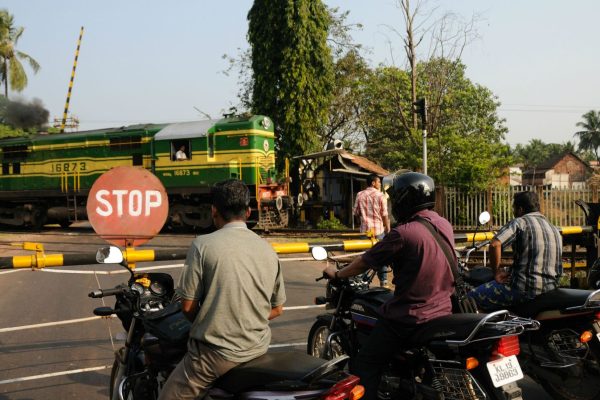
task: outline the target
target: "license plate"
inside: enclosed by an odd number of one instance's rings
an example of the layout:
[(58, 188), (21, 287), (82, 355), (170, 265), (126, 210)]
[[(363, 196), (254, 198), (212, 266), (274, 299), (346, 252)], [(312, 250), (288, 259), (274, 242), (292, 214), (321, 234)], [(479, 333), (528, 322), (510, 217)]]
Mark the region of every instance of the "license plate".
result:
[(512, 356), (506, 357), (493, 361), (487, 363), (487, 368), (491, 377), (493, 385), (497, 388), (512, 382), (519, 380), (523, 378), (523, 374), (516, 356)]

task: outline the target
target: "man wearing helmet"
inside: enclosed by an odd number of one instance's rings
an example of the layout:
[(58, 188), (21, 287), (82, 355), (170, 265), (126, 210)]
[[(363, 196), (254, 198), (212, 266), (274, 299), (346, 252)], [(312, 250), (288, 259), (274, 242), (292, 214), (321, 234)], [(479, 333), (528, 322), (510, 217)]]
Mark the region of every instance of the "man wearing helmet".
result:
[[(435, 203), (435, 189), (433, 180), (425, 174), (410, 172), (394, 176), (392, 185), (387, 191), (391, 198), (392, 212), (397, 224), (382, 240), (343, 269), (338, 270), (333, 265), (326, 268), (324, 272), (331, 278), (347, 278), (384, 265), (392, 265), (395, 289), (393, 298), (384, 304), (380, 311), (383, 318), (379, 319), (367, 342), (360, 350), (352, 365), (352, 372), (359, 376), (365, 388), (365, 400), (377, 399), (377, 390), (382, 370), (406, 339), (410, 337), (418, 326), (435, 318), (450, 314), (452, 307), (450, 298), (453, 292), (453, 276), (447, 253), (456, 261), (453, 249), (454, 239), (452, 225), (433, 210)], [(435, 229), (441, 238), (440, 244), (433, 235), (429, 228)]]

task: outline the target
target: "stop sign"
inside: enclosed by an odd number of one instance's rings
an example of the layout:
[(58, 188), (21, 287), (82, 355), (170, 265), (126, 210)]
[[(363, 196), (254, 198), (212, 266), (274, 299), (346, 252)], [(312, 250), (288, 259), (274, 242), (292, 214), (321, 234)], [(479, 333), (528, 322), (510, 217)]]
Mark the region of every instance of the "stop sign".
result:
[(87, 207), (86, 206), (88, 218), (93, 228), (98, 235), (112, 244), (119, 246), (137, 246), (150, 240), (158, 233), (165, 223), (168, 213), (168, 198), (163, 185), (157, 177), (141, 167), (121, 166), (112, 169), (100, 176), (93, 185), (88, 196)]

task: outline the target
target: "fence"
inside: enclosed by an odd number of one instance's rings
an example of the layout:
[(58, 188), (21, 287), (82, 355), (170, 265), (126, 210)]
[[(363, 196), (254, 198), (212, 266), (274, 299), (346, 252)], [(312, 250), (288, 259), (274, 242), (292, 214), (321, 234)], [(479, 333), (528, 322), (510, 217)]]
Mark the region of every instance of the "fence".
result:
[[(443, 187), (438, 189), (438, 209), (452, 224), (456, 230), (475, 230), (479, 213), (485, 210), (489, 211), (492, 216), (491, 227), (496, 229), (513, 219), (512, 201), (514, 193), (522, 191), (522, 187), (503, 186), (490, 188), (485, 192), (470, 193), (466, 190), (452, 187)], [(598, 187), (590, 187), (575, 189), (555, 189), (539, 187), (528, 188), (537, 192), (540, 199), (540, 211), (556, 226), (582, 226), (586, 224), (584, 212), (574, 202), (579, 199), (589, 202), (598, 202)]]

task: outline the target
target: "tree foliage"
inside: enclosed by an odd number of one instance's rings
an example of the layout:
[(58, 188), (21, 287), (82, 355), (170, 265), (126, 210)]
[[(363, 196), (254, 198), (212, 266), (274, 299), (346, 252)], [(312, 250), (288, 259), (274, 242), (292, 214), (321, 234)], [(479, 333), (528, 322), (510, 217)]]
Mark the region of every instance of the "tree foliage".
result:
[(331, 23), (330, 15), (321, 0), (256, 0), (248, 14), (249, 25), (248, 38), (251, 47), (252, 85), (252, 113), (270, 115), (276, 124), (276, 138), (280, 159), (307, 153), (318, 149), (318, 135), (327, 120), (329, 104), (331, 100), (334, 77), (331, 51), (327, 44), (328, 30)]
[(600, 161), (599, 149), (600, 147), (600, 111), (590, 110), (582, 116), (583, 120), (575, 125), (583, 129), (574, 134), (579, 138), (579, 145), (578, 147), (580, 151), (592, 151), (596, 160)]
[(526, 145), (518, 144), (515, 147), (512, 151), (512, 154), (515, 162), (523, 164), (523, 169), (526, 170), (534, 168), (549, 160), (550, 159), (568, 152), (572, 152), (584, 159), (589, 159), (589, 155), (584, 152), (577, 152), (574, 143), (570, 141), (565, 142), (561, 144), (555, 143), (546, 143), (539, 139), (531, 139)]
[[(503, 143), (505, 131), (504, 122), (497, 115), (498, 101), (490, 90), (469, 80), (465, 75), (465, 66), (459, 62), (442, 59), (434, 59), (418, 64), (417, 97), (434, 98), (427, 126), (428, 136), (428, 158), (430, 167), (428, 173), (440, 184), (465, 186), (474, 190), (484, 187), (499, 176), (510, 161), (509, 147)], [(369, 156), (382, 162), (383, 166), (391, 170), (403, 168), (418, 170), (422, 164), (422, 130), (411, 128), (411, 73), (394, 67), (379, 67), (373, 72), (364, 88), (363, 114), (369, 137), (367, 149)], [(450, 72), (452, 76), (445, 76), (443, 88), (436, 86), (436, 82), (442, 82), (437, 75)]]
[(27, 54), (16, 49), (18, 42), (24, 31), (24, 27), (19, 27), (15, 25), (14, 18), (7, 10), (0, 10), (0, 77), (5, 89), (5, 97), (8, 97), (8, 88), (20, 92), (27, 86), (28, 80), (27, 75), (23, 66), (20, 60), (26, 61), (36, 74), (40, 68), (40, 66), (37, 61)]

